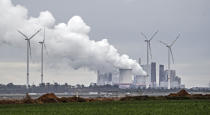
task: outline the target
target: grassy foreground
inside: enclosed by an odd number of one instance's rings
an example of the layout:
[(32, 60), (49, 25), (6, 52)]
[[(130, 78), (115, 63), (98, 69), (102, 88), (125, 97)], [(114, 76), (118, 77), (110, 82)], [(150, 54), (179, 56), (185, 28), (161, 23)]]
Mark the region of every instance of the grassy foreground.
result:
[(98, 102), (83, 102), (63, 103), (41, 104), (18, 104), (0, 105), (0, 115), (76, 115), (74, 114), (83, 115), (159, 115), (210, 115), (210, 100), (143, 100), (141, 101), (116, 101), (102, 102), (104, 101)]

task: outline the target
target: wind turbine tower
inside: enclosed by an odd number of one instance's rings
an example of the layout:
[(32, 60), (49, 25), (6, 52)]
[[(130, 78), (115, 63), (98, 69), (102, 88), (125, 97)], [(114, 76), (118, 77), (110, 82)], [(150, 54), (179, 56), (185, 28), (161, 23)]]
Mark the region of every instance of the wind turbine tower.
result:
[(43, 48), (47, 49), (46, 48), (45, 41), (45, 27), (44, 29), (44, 37), (42, 41), (38, 42), (39, 43), (41, 44), (41, 84), (45, 83), (43, 81), (43, 59), (44, 55), (43, 52)]
[(147, 73), (146, 77), (147, 75), (146, 80), (146, 88), (150, 87), (149, 86), (149, 62), (150, 64), (149, 59), (149, 53), (151, 58), (152, 58), (151, 47), (151, 41), (155, 36), (158, 32), (158, 30), (149, 38), (143, 33), (141, 31), (141, 35), (145, 38), (145, 42), (147, 43)]
[(170, 84), (171, 80), (170, 82), (171, 76), (171, 72), (170, 68), (171, 70), (170, 65), (170, 58), (171, 60), (170, 55), (172, 56), (172, 60), (174, 64), (174, 59), (172, 49), (173, 44), (174, 45), (176, 41), (180, 36), (180, 34), (178, 34), (178, 35), (174, 41), (170, 44), (164, 43), (166, 42), (160, 41), (160, 43), (161, 43), (167, 47), (168, 49), (168, 74), (167, 72), (168, 76), (168, 89), (170, 89), (171, 85)]
[(29, 37), (24, 34), (20, 31), (18, 29), (18, 31), (25, 39), (27, 43), (27, 74), (26, 87), (28, 90), (29, 86), (29, 60), (30, 62), (29, 58), (29, 54), (31, 57), (31, 47), (30, 40), (38, 34), (41, 30), (40, 28), (39, 30), (35, 32), (32, 36)]

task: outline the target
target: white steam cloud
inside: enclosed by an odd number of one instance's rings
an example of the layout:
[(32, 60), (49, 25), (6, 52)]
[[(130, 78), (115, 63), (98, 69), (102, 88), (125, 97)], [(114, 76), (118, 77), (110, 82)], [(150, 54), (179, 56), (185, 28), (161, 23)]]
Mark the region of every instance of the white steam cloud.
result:
[[(109, 42), (105, 39), (98, 41), (90, 40), (88, 35), (90, 31), (90, 27), (83, 21), (81, 17), (77, 16), (72, 17), (67, 23), (61, 23), (55, 24), (55, 20), (53, 16), (49, 11), (45, 11), (40, 13), (39, 17), (35, 18), (36, 17), (28, 17), (27, 9), (19, 5), (15, 6), (12, 4), (10, 0), (0, 0), (0, 39), (2, 43), (8, 43), (17, 46), (21, 47), (25, 47), (25, 42), (21, 38), (22, 36), (17, 33), (17, 29), (19, 29), (23, 32), (29, 35), (33, 33), (40, 27), (46, 27), (46, 42), (49, 54), (48, 61), (52, 61), (53, 63), (57, 63), (64, 62), (76, 69), (78, 68), (85, 67), (89, 68), (91, 70), (99, 70), (107, 72), (108, 71), (113, 71), (119, 68), (123, 68), (132, 69), (134, 74), (145, 74), (142, 68), (136, 61), (131, 59), (126, 54), (120, 55), (115, 47), (109, 44)], [(30, 42), (36, 42), (36, 43), (42, 39), (43, 34), (39, 34)], [(34, 51), (39, 52), (40, 51), (39, 46)]]

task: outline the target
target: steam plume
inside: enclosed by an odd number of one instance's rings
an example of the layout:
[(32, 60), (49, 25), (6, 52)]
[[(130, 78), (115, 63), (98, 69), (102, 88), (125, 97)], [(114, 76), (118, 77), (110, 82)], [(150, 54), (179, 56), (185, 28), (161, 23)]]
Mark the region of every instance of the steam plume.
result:
[[(130, 59), (128, 55), (120, 55), (117, 50), (112, 44), (111, 46), (106, 38), (100, 41), (95, 41), (90, 39), (88, 35), (91, 29), (83, 20), (80, 16), (75, 16), (70, 19), (67, 23), (61, 23), (55, 24), (55, 20), (53, 16), (49, 11), (45, 11), (40, 13), (39, 17), (28, 17), (27, 9), (20, 5), (14, 6), (10, 0), (0, 0), (0, 40), (18, 46), (25, 46), (25, 42), (19, 37), (21, 37), (16, 31), (16, 29), (19, 29), (28, 35), (33, 32), (40, 27), (46, 27), (46, 38), (47, 38), (46, 42), (48, 49), (50, 55), (48, 61), (50, 60), (54, 63), (64, 62), (76, 69), (78, 68), (85, 67), (89, 68), (91, 70), (99, 70), (107, 72), (108, 71), (113, 71), (119, 68), (124, 68), (133, 69), (133, 74), (145, 74), (145, 73), (139, 64), (134, 60)], [(31, 40), (37, 42), (42, 38), (42, 34), (39, 34), (36, 39)], [(39, 49), (34, 49), (38, 51), (39, 53)]]

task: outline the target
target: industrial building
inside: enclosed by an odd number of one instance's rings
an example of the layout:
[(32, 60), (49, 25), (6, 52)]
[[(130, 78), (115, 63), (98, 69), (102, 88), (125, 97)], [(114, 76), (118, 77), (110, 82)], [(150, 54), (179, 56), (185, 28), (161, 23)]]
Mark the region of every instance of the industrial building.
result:
[[(155, 87), (157, 86), (156, 81), (156, 64), (157, 63), (153, 62), (149, 65), (149, 71), (148, 76), (149, 74), (148, 78), (145, 77), (147, 76), (140, 75), (136, 75), (134, 78), (134, 85), (137, 87), (142, 87), (140, 88), (146, 87), (146, 83), (150, 84), (149, 85), (149, 87)], [(140, 60), (139, 63), (142, 67), (144, 71), (147, 71), (147, 65), (141, 65)], [(148, 81), (146, 81), (147, 78)]]
[(159, 65), (159, 87), (166, 88), (168, 87), (168, 76), (164, 74), (166, 73), (164, 69), (164, 65)]
[[(135, 75), (134, 78), (134, 83), (133, 81), (135, 88), (146, 88), (146, 76), (142, 75)], [(141, 58), (139, 58), (139, 65), (141, 65)]]
[(112, 85), (112, 73), (111, 72), (107, 73), (100, 72), (98, 69), (97, 74), (97, 85)]
[(161, 84), (161, 82), (167, 81), (167, 78), (165, 78), (164, 65), (159, 65), (159, 84)]
[[(114, 78), (113, 75), (110, 71), (109, 73), (103, 72), (98, 71), (97, 80), (97, 85), (108, 85), (106, 84), (113, 85), (118, 85), (120, 89), (121, 88), (124, 89), (133, 87), (138, 88), (146, 88), (146, 85), (148, 82), (149, 86), (149, 87), (154, 88), (158, 87), (157, 82), (157, 74), (156, 76), (157, 71), (156, 66), (156, 62), (152, 62), (149, 66), (149, 77), (148, 77), (144, 75), (137, 75), (133, 76), (132, 69), (122, 69), (121, 67), (115, 76)], [(168, 70), (164, 70), (164, 65), (159, 64), (159, 87), (167, 89), (168, 87), (168, 73), (170, 73), (170, 86), (172, 88), (180, 88), (184, 86), (182, 85), (181, 84), (181, 78), (176, 75), (176, 71), (174, 70), (170, 70), (170, 72)], [(144, 71), (147, 71), (147, 65), (141, 65), (141, 60), (139, 60), (139, 63), (142, 67)]]
[[(149, 71), (148, 75), (149, 75), (147, 79), (149, 81), (146, 81), (146, 77), (147, 76), (135, 76), (134, 79), (134, 83), (138, 85), (142, 86), (146, 84), (146, 82), (149, 84), (149, 87), (156, 87), (156, 64), (157, 63), (153, 62), (149, 65)], [(147, 65), (141, 65), (144, 71), (147, 71)]]
[(119, 69), (119, 88), (124, 88), (122, 89), (130, 88), (130, 87), (132, 84), (132, 80), (133, 74), (132, 73), (132, 69)]
[(146, 76), (142, 75), (136, 75), (134, 78), (134, 84), (136, 88), (146, 88)]
[[(162, 65), (158, 66), (160, 67), (159, 70), (159, 87), (166, 88), (168, 87), (168, 81), (169, 75), (168, 77), (169, 74), (170, 72), (170, 86), (172, 88), (180, 88), (181, 86), (181, 78), (177, 76), (176, 75), (176, 71), (174, 70), (170, 70), (171, 71), (169, 72), (169, 70), (166, 70), (165, 70), (163, 74), (163, 72), (164, 66)], [(164, 78), (163, 76), (164, 74)]]
[[(149, 65), (149, 71), (148, 76), (149, 77), (145, 76), (145, 80), (146, 84), (148, 83), (150, 87), (151, 85), (151, 65)], [(141, 65), (144, 71), (147, 71), (147, 65)]]
[(151, 64), (151, 87), (156, 87), (156, 64), (157, 63), (153, 62)]

